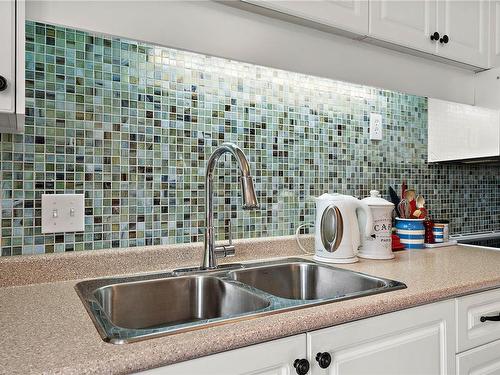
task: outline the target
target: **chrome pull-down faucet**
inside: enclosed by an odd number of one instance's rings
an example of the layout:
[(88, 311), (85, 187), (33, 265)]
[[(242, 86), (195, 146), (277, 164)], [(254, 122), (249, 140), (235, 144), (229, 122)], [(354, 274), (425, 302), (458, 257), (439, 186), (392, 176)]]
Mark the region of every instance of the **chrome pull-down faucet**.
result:
[(244, 153), (239, 147), (232, 143), (224, 143), (213, 152), (208, 161), (205, 178), (205, 223), (204, 252), (201, 267), (201, 269), (212, 269), (217, 268), (217, 254), (220, 253), (226, 255), (234, 253), (234, 247), (231, 243), (225, 246), (215, 247), (214, 240), (213, 211), (213, 178), (214, 170), (218, 160), (223, 154), (228, 153), (232, 154), (236, 158), (241, 174), (240, 179), (243, 203), (243, 209), (249, 210), (258, 208), (258, 203), (254, 187), (253, 179), (250, 174), (250, 166)]

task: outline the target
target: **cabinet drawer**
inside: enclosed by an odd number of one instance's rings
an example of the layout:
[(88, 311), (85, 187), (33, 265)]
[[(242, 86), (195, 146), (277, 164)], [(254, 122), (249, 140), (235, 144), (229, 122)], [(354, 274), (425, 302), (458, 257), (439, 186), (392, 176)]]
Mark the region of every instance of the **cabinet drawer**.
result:
[(457, 375), (500, 375), (500, 341), (496, 341), (471, 350), (458, 355), (456, 364), (457, 368)]
[(457, 353), (500, 339), (500, 321), (492, 321), (480, 322), (481, 316), (495, 316), (500, 314), (500, 289), (496, 289), (491, 291), (470, 295), (456, 299), (457, 323)]

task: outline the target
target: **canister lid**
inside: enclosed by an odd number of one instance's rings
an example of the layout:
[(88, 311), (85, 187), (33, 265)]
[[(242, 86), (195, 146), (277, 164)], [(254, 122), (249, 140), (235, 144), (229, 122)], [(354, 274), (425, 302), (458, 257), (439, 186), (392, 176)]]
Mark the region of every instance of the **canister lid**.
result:
[(394, 204), (380, 197), (380, 192), (377, 190), (371, 190), (370, 193), (370, 197), (367, 197), (361, 200), (369, 206), (394, 206)]

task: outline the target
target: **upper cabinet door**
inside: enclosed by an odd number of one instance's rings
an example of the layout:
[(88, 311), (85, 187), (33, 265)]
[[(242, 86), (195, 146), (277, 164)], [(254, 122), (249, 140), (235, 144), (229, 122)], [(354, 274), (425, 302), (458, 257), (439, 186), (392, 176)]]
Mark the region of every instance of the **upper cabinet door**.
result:
[(489, 62), (491, 67), (496, 67), (500, 66), (500, 1), (491, 1), (490, 4), (490, 60)]
[(287, 1), (255, 0), (244, 0), (244, 2), (259, 6), (318, 23), (362, 35), (367, 35), (368, 31), (368, 0), (324, 0), (320, 1), (316, 0)]
[(13, 113), (15, 110), (15, 65), (16, 50), (15, 37), (15, 19), (16, 15), (15, 8), (15, 2), (12, 0), (0, 1), (0, 45), (2, 49), (0, 56), (0, 75), (5, 81), (7, 85), (0, 93), (0, 112)]
[(453, 0), (439, 0), (438, 5), (438, 30), (442, 37), (448, 36), (448, 43), (437, 43), (438, 47), (438, 54), (443, 57), (484, 68), (488, 68), (489, 20), (489, 2), (484, 0), (459, 1)]
[(435, 0), (400, 1), (389, 0), (370, 0), (369, 32), (369, 36), (378, 39), (399, 45), (429, 53), (436, 53), (437, 43), (430, 39), (430, 35), (437, 31), (436, 18), (437, 4)]

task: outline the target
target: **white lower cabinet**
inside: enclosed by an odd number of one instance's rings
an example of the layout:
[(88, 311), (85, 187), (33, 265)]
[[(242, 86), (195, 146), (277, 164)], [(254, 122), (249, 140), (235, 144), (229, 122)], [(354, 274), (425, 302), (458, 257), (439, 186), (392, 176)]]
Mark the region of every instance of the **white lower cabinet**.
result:
[(456, 306), (457, 322), (457, 353), (459, 353), (456, 358), (457, 374), (484, 375), (500, 375), (500, 289), (496, 289), (480, 293), (474, 294), (455, 299)]
[[(308, 357), (312, 359), (311, 374), (348, 375), (411, 375), (455, 374), (455, 354), (454, 350), (455, 336), (454, 324), (455, 320), (453, 301), (445, 301), (380, 316), (330, 328), (308, 333)], [(328, 353), (331, 357), (331, 363), (326, 369), (322, 369), (316, 358), (320, 359), (323, 353)]]
[[(455, 360), (455, 341), (454, 302), (451, 300), (388, 314), (334, 327), (221, 353), (139, 373), (145, 375), (211, 375), (238, 374), (267, 375), (318, 374), (359, 375), (394, 374), (437, 375), (454, 374)], [(331, 357), (331, 362), (326, 369), (321, 368), (319, 362), (316, 358), (318, 353)], [(309, 369), (308, 373), (298, 371), (294, 366), (295, 360), (307, 360)], [(327, 358), (323, 358), (323, 365), (328, 364)]]
[(500, 341), (496, 341), (479, 347), (460, 354), (457, 357), (456, 366), (457, 364), (457, 375), (500, 375)]
[(456, 299), (457, 321), (457, 353), (500, 339), (500, 321), (488, 320), (499, 316), (500, 312), (500, 289), (474, 294)]
[[(204, 357), (139, 373), (145, 375), (295, 375), (459, 375), (500, 375), (500, 288), (462, 297), (395, 312), (273, 341)], [(294, 366), (298, 361), (302, 366), (299, 370)]]
[(296, 359), (305, 359), (306, 355), (306, 334), (299, 335), (233, 350), (196, 359), (169, 366), (159, 368), (138, 373), (144, 375), (259, 375), (287, 375), (296, 373), (293, 365)]

